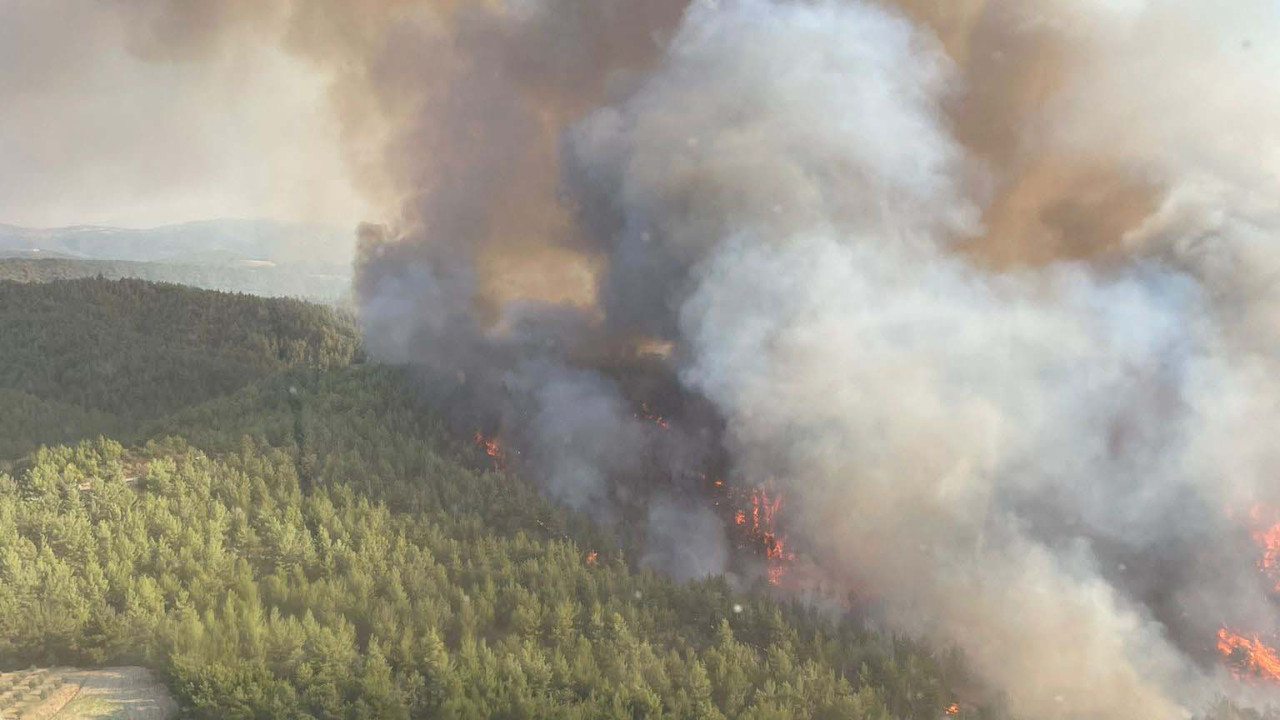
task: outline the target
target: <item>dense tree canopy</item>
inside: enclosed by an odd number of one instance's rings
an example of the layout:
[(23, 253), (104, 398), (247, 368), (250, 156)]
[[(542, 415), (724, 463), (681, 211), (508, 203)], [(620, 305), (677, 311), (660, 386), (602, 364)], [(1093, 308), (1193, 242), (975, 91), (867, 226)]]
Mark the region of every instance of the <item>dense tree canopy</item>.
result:
[(256, 298), (132, 280), (83, 279), (36, 284), (0, 282), (0, 460), (13, 459), (42, 442), (57, 442), (104, 432), (123, 438), (132, 436), (140, 425), (172, 412), (236, 390), (289, 367), (340, 367), (359, 359), (359, 338), (352, 319), (332, 309), (294, 300)]
[[(395, 388), (403, 381), (394, 369), (359, 368), (332, 372), (294, 371), (172, 420), (193, 426), (192, 441), (171, 436), (131, 450), (107, 439), (41, 450), (0, 488), (0, 658), (12, 663), (141, 663), (163, 668), (184, 706), (199, 717), (806, 717), (902, 718), (938, 716), (948, 699), (947, 679), (959, 665), (912, 642), (874, 636), (852, 622), (837, 623), (797, 606), (780, 605), (761, 594), (736, 595), (721, 578), (681, 586), (630, 564), (628, 553), (582, 519), (547, 505), (530, 485), (507, 475), (467, 469), (468, 449), (453, 444)], [(300, 413), (301, 444), (291, 428)]]

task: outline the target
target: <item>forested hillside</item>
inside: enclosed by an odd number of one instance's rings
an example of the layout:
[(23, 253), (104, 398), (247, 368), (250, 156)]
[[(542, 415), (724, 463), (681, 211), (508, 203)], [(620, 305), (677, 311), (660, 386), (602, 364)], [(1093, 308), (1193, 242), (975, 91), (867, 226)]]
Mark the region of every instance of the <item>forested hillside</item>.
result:
[(0, 285), (0, 371), (16, 402), (4, 402), (5, 442), (56, 442), (78, 431), (109, 436), (38, 450), (0, 474), (0, 669), (45, 665), (140, 664), (158, 670), (189, 718), (848, 718), (872, 720), (1005, 717), (996, 707), (981, 707), (957, 654), (872, 632), (854, 616), (774, 599), (765, 588), (734, 589), (721, 577), (682, 585), (638, 567), (638, 554), (580, 516), (550, 504), (524, 479), (495, 471), (468, 439), (454, 439), (414, 393), (406, 370), (362, 364), (351, 322), (319, 307), (140, 283), (92, 280), (36, 286)]
[(93, 439), (31, 453), (0, 477), (0, 665), (141, 663), (161, 670), (188, 714), (198, 717), (805, 717), (908, 718), (941, 716), (958, 673), (958, 660), (755, 594), (736, 594), (719, 578), (684, 586), (637, 568), (632, 554), (585, 520), (545, 503), (533, 486), (515, 477), (478, 470), (485, 458), (465, 441), (452, 441), (415, 397), (400, 370), (363, 366), (351, 321), (317, 306), (128, 281), (80, 280), (39, 285), (0, 284), (0, 383), (5, 389), (3, 437), (11, 454), (32, 444), (101, 433), (127, 440)]
[(139, 663), (162, 667), (183, 704), (197, 717), (799, 717), (906, 718), (942, 716), (952, 663), (908, 642), (876, 638), (853, 623), (840, 623), (754, 595), (736, 596), (721, 579), (681, 586), (631, 566), (628, 554), (580, 519), (546, 505), (529, 485), (505, 475), (467, 470), (458, 461), (470, 452), (453, 446), (405, 397), (394, 370), (368, 369), (332, 373), (294, 372), (175, 420), (175, 428), (191, 422), (199, 448), (176, 436), (130, 451), (108, 440), (43, 451), (0, 491), (0, 556), (5, 557), (0, 595), (0, 656), (16, 662)]
[(228, 393), (281, 370), (295, 366), (334, 367), (346, 365), (359, 358), (359, 337), (351, 318), (329, 308), (293, 300), (263, 299), (132, 280), (85, 279), (35, 284), (0, 282), (0, 460), (16, 458), (42, 442), (55, 442), (102, 433), (129, 439), (139, 427), (174, 411)]

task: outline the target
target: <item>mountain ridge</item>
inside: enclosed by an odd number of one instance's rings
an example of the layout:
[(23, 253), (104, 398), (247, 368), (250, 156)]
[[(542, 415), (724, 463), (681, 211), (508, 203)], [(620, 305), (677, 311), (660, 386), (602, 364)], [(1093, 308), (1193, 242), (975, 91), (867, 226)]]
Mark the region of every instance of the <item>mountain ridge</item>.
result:
[(234, 254), (245, 260), (290, 263), (307, 261), (338, 266), (350, 266), (354, 234), (350, 229), (313, 223), (292, 223), (266, 219), (222, 218), (187, 222), (146, 228), (128, 228), (89, 224), (42, 228), (0, 223), (0, 253), (59, 253), (82, 259), (146, 261), (168, 261), (218, 251)]

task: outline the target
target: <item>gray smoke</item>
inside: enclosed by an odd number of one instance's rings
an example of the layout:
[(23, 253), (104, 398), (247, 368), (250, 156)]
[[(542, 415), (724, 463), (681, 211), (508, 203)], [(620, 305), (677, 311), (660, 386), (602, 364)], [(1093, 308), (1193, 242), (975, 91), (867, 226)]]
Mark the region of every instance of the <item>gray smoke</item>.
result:
[[(622, 377), (599, 355), (642, 337), (672, 345), (666, 362), (690, 396), (708, 398), (720, 421), (733, 484), (784, 489), (790, 530), (831, 577), (872, 592), (886, 624), (959, 646), (1020, 716), (1051, 718), (1177, 718), (1233, 685), (1210, 650), (1218, 626), (1274, 631), (1277, 619), (1239, 515), (1254, 503), (1276, 501), (1268, 479), (1278, 460), (1265, 434), (1280, 407), (1275, 362), (1274, 213), (1274, 157), (1267, 58), (1240, 57), (1236, 31), (1247, 10), (1207, 11), (1194, 4), (977, 3), (938, 35), (891, 10), (865, 3), (736, 0), (693, 4), (651, 68), (621, 97), (563, 124), (557, 174), (576, 223), (548, 245), (569, 247), (594, 271), (590, 292), (571, 307), (535, 296), (486, 310), (480, 255), (498, 239), (469, 225), (410, 230), (387, 247), (395, 263), (365, 265), (367, 318), (379, 324), (384, 294), (404, 302), (404, 273), (431, 268), (412, 313), (425, 319), (457, 307), (457, 322), (396, 321), (394, 331), (422, 333), (406, 357), (500, 378), (503, 426), (554, 495), (607, 516), (633, 496), (649, 499), (639, 467), (656, 449)], [(727, 568), (721, 517), (704, 507), (680, 508), (661, 493), (649, 503), (649, 561), (686, 577)], [(478, 223), (502, 222), (506, 210), (465, 182)], [(478, 164), (520, 177), (508, 146)], [(448, 223), (458, 204), (452, 199), (420, 217)], [(1280, 39), (1276, 24), (1251, 20), (1250, 35)], [(942, 25), (927, 9), (908, 8), (920, 23)], [(526, 143), (507, 131), (494, 141)]]
[(1270, 437), (1280, 418), (1280, 256), (1273, 241), (1280, 224), (1280, 7), (1266, 0), (898, 0), (677, 0), (289, 1), (279, 0), (203, 15), (190, 3), (122, 4), (136, 53), (160, 63), (223, 55), (244, 37), (271, 38), (325, 74), (351, 172), (386, 217), (362, 230), (357, 292), (373, 356), (417, 365), (458, 426), (498, 435), (518, 468), (537, 478), (552, 496), (644, 541), (646, 562), (684, 578), (741, 569), (709, 480), (783, 491), (786, 530), (829, 583), (860, 591), (885, 625), (959, 647), (1021, 717), (1113, 720), (1183, 718), (1216, 693), (1274, 699), (1231, 678), (1212, 648), (1219, 627), (1271, 634), (1280, 624), (1250, 533), (1249, 509), (1280, 507), (1280, 449)]
[[(1168, 416), (1131, 406), (1146, 399), (1143, 384), (1176, 379), (1197, 336), (1184, 322), (1198, 312), (1195, 288), (1158, 269), (1136, 269), (1104, 282), (1073, 266), (997, 276), (979, 270), (949, 249), (977, 227), (978, 206), (967, 193), (966, 154), (946, 131), (941, 111), (956, 71), (939, 48), (901, 19), (862, 5), (742, 3), (694, 8), (669, 52), (667, 65), (629, 102), (589, 117), (572, 132), (581, 182), (613, 200), (612, 255), (603, 298), (629, 309), (646, 308), (647, 332), (672, 332), (690, 357), (681, 377), (715, 402), (729, 422), (728, 442), (736, 476), (749, 484), (774, 479), (787, 488), (801, 530), (824, 562), (882, 596), (891, 623), (962, 646), (984, 675), (1008, 690), (1013, 711), (1036, 717), (1176, 717), (1179, 702), (1165, 692), (1185, 669), (1159, 622), (1100, 573), (1090, 536), (1135, 531), (1126, 515), (1166, 511), (1144, 495), (1164, 490), (1142, 480), (1176, 436), (1132, 437), (1136, 448), (1119, 454), (1108, 448), (1108, 425), (1147, 412), (1154, 421)], [(1075, 526), (1051, 531), (1038, 528), (1037, 514), (1056, 519), (1064, 509)]]

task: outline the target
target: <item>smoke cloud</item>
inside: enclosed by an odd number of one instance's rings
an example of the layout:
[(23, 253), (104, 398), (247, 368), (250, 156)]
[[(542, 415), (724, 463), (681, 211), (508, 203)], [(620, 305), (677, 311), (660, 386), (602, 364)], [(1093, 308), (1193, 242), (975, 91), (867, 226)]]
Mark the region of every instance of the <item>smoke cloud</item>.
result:
[(275, 30), (285, 18), (275, 3), (211, 2), (174, 3), (192, 14), (181, 24), (163, 14), (169, 3), (126, 0), (0, 0), (0, 222), (42, 227), (93, 223), (141, 227), (222, 217), (262, 217), (354, 227), (368, 208), (354, 189), (339, 146), (339, 123), (331, 112), (327, 76), (282, 48)]
[(159, 3), (141, 17), (127, 4), (136, 53), (163, 64), (265, 36), (323, 74), (351, 176), (383, 216), (362, 230), (357, 285), (368, 345), (376, 358), (421, 366), (425, 385), (461, 428), (497, 435), (519, 469), (540, 479), (551, 495), (644, 542), (646, 562), (683, 578), (728, 571), (745, 576), (711, 481), (782, 491), (788, 535), (830, 584), (859, 593), (884, 625), (957, 646), (1023, 718), (1185, 718), (1215, 694), (1254, 695), (1214, 657), (1218, 627), (1280, 631), (1274, 598), (1258, 570), (1249, 510), (1280, 507), (1280, 452), (1269, 435), (1280, 419), (1280, 257), (1273, 240), (1280, 223), (1280, 6), (1261, 0), (1222, 3), (1162, 0), (697, 0), (548, 0), (327, 2), (238, 4), (208, 19), (185, 3)]

